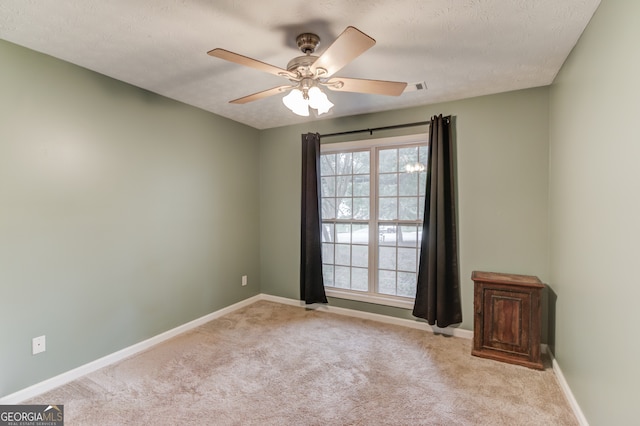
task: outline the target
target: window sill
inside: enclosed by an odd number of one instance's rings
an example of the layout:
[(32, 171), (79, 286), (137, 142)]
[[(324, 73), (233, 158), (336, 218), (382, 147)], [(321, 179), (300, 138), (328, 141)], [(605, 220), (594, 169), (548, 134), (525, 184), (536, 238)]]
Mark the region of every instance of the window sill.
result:
[(327, 296), (337, 298), (357, 301), (381, 305), (396, 307), (406, 309), (413, 309), (414, 303), (414, 299), (409, 298), (391, 297), (386, 297), (383, 295), (374, 294), (349, 291), (325, 287), (325, 292)]

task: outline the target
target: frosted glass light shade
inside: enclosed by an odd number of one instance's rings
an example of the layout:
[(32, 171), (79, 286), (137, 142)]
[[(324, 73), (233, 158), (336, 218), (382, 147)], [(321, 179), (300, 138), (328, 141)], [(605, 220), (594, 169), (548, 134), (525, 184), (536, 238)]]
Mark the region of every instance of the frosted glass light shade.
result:
[(316, 109), (319, 116), (320, 115), (326, 113), (335, 105), (331, 102), (330, 102), (326, 94), (321, 91), (318, 87), (314, 86), (308, 90), (306, 100), (303, 92), (297, 88), (290, 91), (290, 93), (283, 97), (282, 101), (286, 107), (296, 114), (302, 116), (309, 116), (309, 107)]
[(330, 102), (326, 94), (321, 91), (318, 87), (315, 86), (310, 88), (308, 92), (309, 100), (309, 106), (317, 110), (319, 115), (327, 112), (335, 105)]
[(309, 116), (309, 100), (304, 99), (302, 91), (298, 89), (292, 89), (288, 95), (284, 96), (282, 100), (285, 106), (293, 112), (298, 115), (303, 116)]

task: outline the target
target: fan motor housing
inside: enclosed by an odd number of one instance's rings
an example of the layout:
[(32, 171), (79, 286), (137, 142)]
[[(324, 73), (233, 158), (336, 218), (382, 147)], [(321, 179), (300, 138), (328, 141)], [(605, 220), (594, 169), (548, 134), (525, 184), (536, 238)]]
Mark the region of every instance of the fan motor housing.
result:
[(316, 61), (318, 57), (313, 55), (304, 55), (292, 59), (287, 65), (287, 70), (298, 74), (303, 77), (308, 77), (313, 76), (313, 72), (310, 69), (311, 65)]

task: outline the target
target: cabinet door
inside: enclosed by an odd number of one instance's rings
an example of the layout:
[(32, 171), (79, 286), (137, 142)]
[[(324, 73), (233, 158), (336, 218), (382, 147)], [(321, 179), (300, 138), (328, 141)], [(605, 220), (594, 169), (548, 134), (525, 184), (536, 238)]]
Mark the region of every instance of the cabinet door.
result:
[(517, 291), (491, 288), (485, 288), (483, 304), (484, 315), (483, 334), (483, 347), (501, 351), (513, 354), (530, 355), (531, 301), (530, 293)]

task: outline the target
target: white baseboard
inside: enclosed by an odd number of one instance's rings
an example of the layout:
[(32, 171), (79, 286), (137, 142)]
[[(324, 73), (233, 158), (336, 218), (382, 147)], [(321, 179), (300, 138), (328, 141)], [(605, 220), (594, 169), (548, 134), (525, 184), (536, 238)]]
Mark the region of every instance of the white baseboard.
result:
[(171, 338), (188, 331), (231, 312), (249, 305), (261, 299), (261, 295), (257, 295), (239, 302), (189, 322), (143, 341), (93, 361), (76, 368), (43, 381), (11, 394), (5, 396), (0, 399), (0, 405), (15, 404), (19, 403), (72, 381), (90, 373), (148, 349)]
[(572, 392), (565, 378), (559, 365), (550, 349), (546, 350), (549, 355), (552, 363), (552, 367), (561, 388), (580, 425), (583, 426), (590, 426), (586, 418)]
[[(171, 338), (260, 300), (268, 301), (338, 314), (363, 319), (367, 319), (384, 323), (391, 324), (469, 339), (473, 339), (473, 331), (450, 327), (444, 328), (435, 327), (421, 321), (392, 317), (384, 315), (321, 304), (306, 305), (303, 301), (264, 294), (259, 294), (199, 318), (138, 343), (56, 376), (16, 392), (0, 398), (0, 405), (17, 404), (72, 381), (97, 370), (120, 361), (150, 348)], [(569, 386), (565, 379), (559, 366), (552, 353), (546, 345), (542, 345), (542, 350), (548, 353), (552, 361), (553, 370), (566, 397), (581, 426), (588, 426), (588, 423)]]

